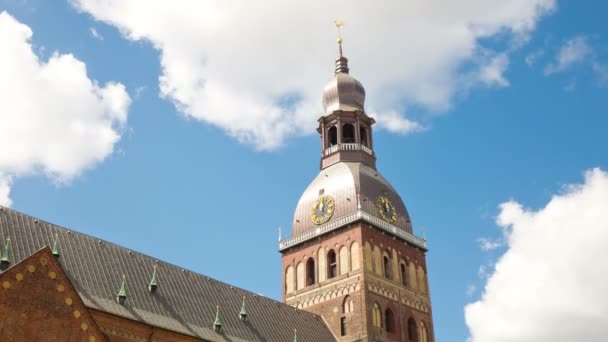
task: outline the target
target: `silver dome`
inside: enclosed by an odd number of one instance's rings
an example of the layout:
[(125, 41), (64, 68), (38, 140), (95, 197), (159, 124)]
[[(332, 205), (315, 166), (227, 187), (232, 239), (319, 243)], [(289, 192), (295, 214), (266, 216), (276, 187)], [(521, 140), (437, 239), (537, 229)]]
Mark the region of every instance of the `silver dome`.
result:
[(412, 227), (409, 215), (403, 202), (396, 190), (392, 187), (390, 183), (375, 170), (359, 162), (339, 162), (321, 171), (304, 192), (299, 201), (295, 211), (292, 228), (292, 236), (299, 234), (317, 227), (311, 218), (313, 204), (321, 194), (330, 196), (334, 199), (335, 205), (334, 213), (328, 222), (331, 222), (358, 210), (358, 204), (357, 194), (359, 194), (359, 200), (362, 210), (374, 216), (380, 218), (376, 208), (377, 197), (385, 196), (394, 204), (397, 214), (397, 220), (392, 224), (412, 234)]
[(326, 84), (323, 94), (323, 104), (325, 115), (328, 115), (337, 110), (348, 111), (364, 111), (365, 91), (361, 83), (357, 80), (348, 74), (347, 59), (344, 57), (339, 57), (336, 61), (336, 76)]

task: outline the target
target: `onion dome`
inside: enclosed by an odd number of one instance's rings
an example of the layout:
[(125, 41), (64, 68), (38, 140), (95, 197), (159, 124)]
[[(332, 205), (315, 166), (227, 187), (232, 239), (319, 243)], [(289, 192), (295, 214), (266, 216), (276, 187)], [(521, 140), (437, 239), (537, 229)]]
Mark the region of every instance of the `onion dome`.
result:
[(361, 83), (350, 75), (349, 76), (348, 59), (342, 55), (341, 39), (339, 40), (340, 46), (340, 54), (336, 61), (335, 77), (327, 83), (324, 89), (322, 100), (325, 115), (328, 115), (338, 110), (347, 111), (364, 111), (365, 91)]

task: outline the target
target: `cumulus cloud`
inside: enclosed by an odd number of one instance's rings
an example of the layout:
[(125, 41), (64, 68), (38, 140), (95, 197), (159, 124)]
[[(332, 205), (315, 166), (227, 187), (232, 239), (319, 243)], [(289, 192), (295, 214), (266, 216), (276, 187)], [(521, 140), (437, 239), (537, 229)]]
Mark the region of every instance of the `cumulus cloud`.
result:
[(27, 25), (22, 24), (6, 12), (0, 12), (0, 46), (3, 52), (0, 56), (0, 147), (0, 204), (10, 205), (10, 186), (15, 177), (43, 173), (60, 183), (69, 181), (83, 170), (94, 166), (112, 153), (115, 145), (120, 139), (121, 129), (126, 123), (130, 98), (122, 84), (110, 82), (103, 86), (87, 77), (85, 64), (69, 54), (54, 53), (47, 61), (41, 61), (33, 51), (31, 43), (32, 31)]
[(593, 50), (588, 41), (587, 37), (583, 36), (578, 36), (566, 41), (561, 47), (555, 58), (554, 62), (547, 65), (544, 71), (545, 75), (549, 75), (567, 70), (574, 65), (582, 62), (592, 54)]
[(0, 205), (9, 206), (13, 203), (12, 202), (9, 195), (10, 195), (11, 178), (0, 173)]
[[(428, 0), (388, 0), (380, 6), (370, 1), (310, 1), (290, 2), (275, 0), (260, 2), (244, 1), (206, 2), (195, 0), (181, 0), (151, 3), (145, 0), (71, 0), (75, 7), (99, 20), (117, 27), (127, 39), (148, 41), (160, 52), (162, 72), (159, 80), (161, 96), (171, 100), (181, 113), (221, 128), (241, 141), (250, 143), (261, 149), (271, 149), (281, 145), (287, 136), (312, 133), (317, 118), (321, 115), (320, 96), (323, 85), (332, 75), (334, 57), (337, 53), (334, 38), (336, 34), (331, 24), (336, 18), (346, 21), (344, 50), (350, 59), (351, 73), (366, 85), (369, 107), (378, 112), (378, 125), (396, 132), (415, 132), (417, 124), (403, 115), (403, 105), (434, 112), (448, 110), (458, 94), (478, 85), (505, 86), (509, 83), (504, 76), (508, 60), (503, 51), (493, 51), (494, 58), (479, 58), (480, 54), (486, 55), (488, 50), (481, 42), (497, 37), (508, 39), (503, 45), (517, 45), (526, 39), (540, 18), (555, 7), (555, 0), (464, 0), (460, 1)], [(285, 106), (285, 98), (293, 99)], [(390, 113), (398, 113), (399, 119)], [(504, 47), (505, 52), (513, 47)]]
[(379, 126), (391, 132), (404, 134), (423, 130), (424, 128), (420, 123), (408, 119), (395, 111), (387, 111), (389, 112), (372, 113), (371, 116), (377, 121)]
[(527, 209), (519, 203), (511, 201), (502, 204), (496, 223), (507, 232), (507, 250), (497, 262), (485, 285), (481, 299), (465, 307), (466, 322), (470, 330), (470, 342), (571, 341), (605, 341), (608, 331), (608, 269), (604, 260), (608, 259), (608, 209), (608, 173), (598, 169), (586, 171), (584, 183), (567, 186), (562, 193), (554, 196), (545, 207), (537, 210)]

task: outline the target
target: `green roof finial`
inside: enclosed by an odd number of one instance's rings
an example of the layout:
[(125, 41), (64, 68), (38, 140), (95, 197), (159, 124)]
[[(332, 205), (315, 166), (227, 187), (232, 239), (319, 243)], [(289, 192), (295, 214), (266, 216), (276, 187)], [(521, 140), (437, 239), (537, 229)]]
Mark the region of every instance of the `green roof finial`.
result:
[(153, 274), (150, 282), (148, 288), (151, 293), (154, 293), (156, 290), (158, 286), (157, 281), (157, 277), (156, 272), (158, 261), (154, 266), (153, 270)]
[(52, 249), (52, 254), (56, 257), (58, 258), (60, 256), (58, 242), (58, 235), (56, 232)]
[(122, 276), (122, 283), (118, 294), (116, 298), (118, 303), (122, 305), (124, 305), (126, 301), (127, 297), (126, 290), (126, 277), (124, 273)]
[(4, 250), (0, 259), (0, 262), (4, 264), (9, 264), (10, 262), (9, 256), (10, 250), (10, 237), (7, 237)]
[(219, 305), (217, 305), (216, 308), (216, 317), (213, 326), (214, 326), (214, 330), (218, 333), (221, 333), (222, 331), (222, 325), (221, 321)]
[(247, 315), (245, 301), (245, 296), (243, 296), (242, 305), (241, 312), (240, 310), (239, 316), (241, 320), (246, 321), (247, 319)]
[(297, 329), (294, 329), (294, 342), (298, 342), (297, 331)]

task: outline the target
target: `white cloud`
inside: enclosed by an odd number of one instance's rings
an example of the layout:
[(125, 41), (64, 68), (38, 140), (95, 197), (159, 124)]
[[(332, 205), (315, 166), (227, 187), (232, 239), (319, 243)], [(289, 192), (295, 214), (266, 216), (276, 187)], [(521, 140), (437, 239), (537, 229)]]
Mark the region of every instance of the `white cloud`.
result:
[(104, 39), (102, 35), (93, 27), (91, 27), (90, 30), (91, 36), (98, 40), (102, 40)]
[[(506, 86), (508, 82), (503, 75), (509, 61), (502, 51), (493, 51), (494, 58), (478, 58), (487, 53), (480, 40), (496, 37), (504, 40), (506, 45), (516, 45), (525, 40), (540, 18), (555, 7), (555, 0), (464, 0), (460, 1), (426, 0), (389, 0), (380, 5), (367, 1), (308, 1), (290, 2), (275, 0), (260, 2), (244, 1), (206, 2), (194, 0), (181, 0), (151, 3), (145, 0), (71, 0), (74, 6), (99, 20), (117, 27), (130, 40), (149, 40), (161, 53), (162, 74), (159, 81), (162, 96), (168, 98), (185, 114), (224, 129), (231, 135), (260, 149), (276, 148), (289, 136), (312, 133), (317, 118), (321, 115), (320, 96), (323, 85), (330, 78), (336, 53), (334, 19), (341, 19), (347, 22), (345, 29), (345, 53), (350, 58), (352, 74), (363, 82), (368, 92), (368, 105), (378, 113), (379, 126), (400, 132), (411, 132), (416, 125), (399, 111), (405, 106), (433, 111), (444, 111), (450, 108), (456, 95), (478, 85)], [(290, 105), (286, 108), (283, 99), (291, 97)], [(399, 113), (400, 121), (391, 113)]]
[(395, 111), (389, 111), (387, 112), (373, 113), (369, 114), (377, 121), (379, 126), (391, 132), (395, 133), (399, 133), (403, 134), (413, 132), (420, 131), (425, 129), (420, 123), (410, 120)]
[(488, 63), (484, 65), (480, 68), (479, 73), (480, 80), (484, 83), (488, 85), (494, 85), (500, 87), (506, 87), (510, 85), (509, 81), (503, 76), (509, 64), (509, 59), (506, 53), (502, 53), (490, 59)]
[(475, 285), (469, 285), (467, 288), (466, 293), (467, 297), (470, 297), (474, 295), (477, 289)]
[(85, 64), (69, 54), (54, 53), (45, 63), (34, 54), (30, 40), (33, 33), (29, 27), (19, 22), (6, 12), (0, 12), (0, 49), (11, 53), (0, 53), (0, 123), (0, 204), (11, 205), (9, 196), (11, 182), (15, 177), (44, 173), (57, 182), (68, 182), (83, 170), (92, 167), (110, 155), (121, 134), (120, 130), (126, 123), (130, 98), (122, 84), (109, 82), (103, 87), (87, 77)]
[(540, 49), (538, 49), (529, 54), (525, 57), (525, 63), (529, 66), (531, 67), (535, 65), (539, 58), (540, 59), (544, 54), (544, 50)]
[(11, 206), (12, 202), (10, 198), (10, 194), (11, 178), (7, 176), (5, 176), (0, 173), (0, 205), (7, 206)]
[(554, 196), (545, 207), (538, 210), (525, 209), (521, 204), (513, 201), (503, 203), (496, 223), (508, 233), (508, 249), (497, 262), (493, 272), (488, 279), (480, 300), (465, 307), (466, 322), (470, 330), (472, 342), (570, 341), (603, 342), (608, 334), (608, 271), (605, 261), (608, 257), (608, 209), (608, 173), (595, 169), (586, 172), (584, 183), (565, 187), (564, 193)]
[(583, 62), (593, 51), (592, 47), (589, 45), (587, 37), (583, 36), (578, 36), (566, 41), (561, 47), (553, 63), (547, 65), (544, 71), (545, 75), (549, 75), (567, 70), (574, 65)]
[(486, 251), (491, 251), (496, 249), (502, 246), (504, 244), (499, 240), (492, 240), (488, 238), (479, 238), (478, 241), (480, 245), (481, 250)]
[(608, 86), (608, 65), (595, 61), (592, 65), (592, 69), (597, 78), (598, 82), (600, 86)]

